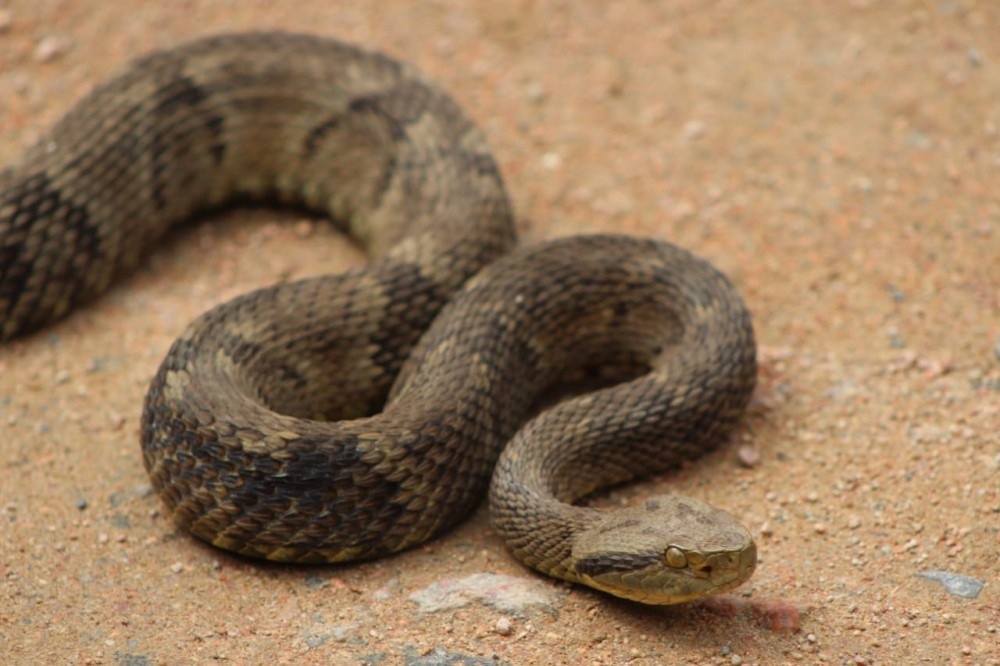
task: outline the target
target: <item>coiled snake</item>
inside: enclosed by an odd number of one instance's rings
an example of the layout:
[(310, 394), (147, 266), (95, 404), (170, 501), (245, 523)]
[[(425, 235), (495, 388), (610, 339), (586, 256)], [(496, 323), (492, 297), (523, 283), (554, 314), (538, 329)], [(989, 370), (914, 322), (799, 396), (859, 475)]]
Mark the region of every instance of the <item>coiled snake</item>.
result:
[[(599, 488), (657, 472), (699, 455), (733, 427), (755, 384), (755, 347), (749, 315), (729, 281), (705, 261), (665, 242), (610, 235), (576, 237), (515, 249), (512, 215), (499, 172), (479, 132), (450, 98), (392, 59), (327, 39), (285, 33), (211, 37), (139, 60), (77, 104), (19, 164), (0, 172), (0, 337), (9, 338), (50, 323), (130, 269), (169, 227), (197, 213), (242, 199), (304, 206), (340, 220), (373, 257), (367, 267), (344, 274), (275, 285), (216, 307), (191, 324), (173, 345), (148, 389), (141, 426), (143, 459), (154, 486), (181, 527), (219, 547), (244, 555), (293, 562), (338, 562), (384, 555), (421, 543), (464, 518), (490, 484), (491, 520), (517, 558), (543, 572), (647, 603), (672, 603), (737, 586), (752, 574), (756, 559), (754, 540), (730, 515), (692, 499), (668, 496), (622, 510), (597, 510), (572, 504)], [(532, 418), (533, 409), (549, 387), (580, 369), (627, 368), (629, 380), (557, 403)]]

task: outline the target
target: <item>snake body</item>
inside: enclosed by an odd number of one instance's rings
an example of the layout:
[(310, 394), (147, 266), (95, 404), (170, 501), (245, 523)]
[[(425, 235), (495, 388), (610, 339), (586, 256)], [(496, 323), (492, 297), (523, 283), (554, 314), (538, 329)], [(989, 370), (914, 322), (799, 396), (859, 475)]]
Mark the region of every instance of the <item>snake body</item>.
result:
[[(211, 37), (142, 58), (79, 102), (20, 163), (0, 172), (0, 338), (14, 337), (48, 325), (134, 267), (165, 230), (202, 211), (243, 200), (308, 207), (342, 223), (372, 257), (368, 266), (342, 274), (279, 284), (225, 302), (201, 316), (175, 341), (150, 385), (141, 420), (142, 453), (153, 484), (178, 524), (201, 539), (238, 554), (280, 561), (340, 562), (386, 555), (423, 542), (463, 519), (489, 486), (492, 521), (517, 558), (545, 573), (648, 603), (672, 603), (737, 586), (753, 572), (757, 552), (748, 531), (727, 514), (690, 498), (658, 497), (632, 509), (601, 511), (572, 504), (601, 487), (658, 472), (703, 453), (732, 428), (750, 398), (756, 373), (753, 331), (746, 308), (728, 279), (703, 260), (663, 241), (608, 235), (575, 237), (516, 249), (511, 209), (497, 168), (480, 133), (448, 96), (393, 59), (332, 40), (286, 33)], [(628, 369), (629, 380), (532, 412), (551, 385), (582, 370)]]

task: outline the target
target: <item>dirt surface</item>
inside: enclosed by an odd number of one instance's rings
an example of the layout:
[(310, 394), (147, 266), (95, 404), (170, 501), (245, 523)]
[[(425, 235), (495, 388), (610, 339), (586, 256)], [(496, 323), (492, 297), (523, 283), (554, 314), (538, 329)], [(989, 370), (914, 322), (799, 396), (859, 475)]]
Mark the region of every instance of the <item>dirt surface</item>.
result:
[[(602, 502), (612, 504), (667, 490), (695, 495), (734, 512), (758, 538), (761, 564), (751, 581), (729, 598), (668, 608), (646, 608), (543, 579), (517, 565), (491, 531), (484, 508), (445, 538), (394, 558), (354, 566), (303, 568), (262, 565), (233, 558), (175, 531), (149, 487), (137, 446), (138, 415), (147, 384), (172, 340), (190, 319), (216, 302), (273, 281), (342, 270), (364, 258), (328, 225), (268, 211), (238, 211), (177, 232), (132, 278), (56, 327), (0, 348), (0, 661), (7, 663), (653, 664), (906, 663), (1000, 664), (1000, 64), (1000, 3), (967, 0), (809, 3), (540, 1), (334, 2), (327, 0), (145, 3), (98, 0), (0, 0), (0, 164), (11, 162), (76, 100), (130, 57), (212, 32), (277, 28), (315, 32), (367, 44), (413, 63), (452, 92), (487, 133), (514, 199), (524, 242), (589, 231), (621, 231), (670, 239), (711, 259), (737, 282), (754, 313), (762, 360), (759, 397), (733, 444), (680, 473), (614, 492)], [(921, 572), (951, 572), (986, 584), (973, 599), (957, 595)], [(472, 590), (436, 607), (423, 602), (441, 591)], [(542, 599), (536, 603), (509, 593), (521, 584)]]

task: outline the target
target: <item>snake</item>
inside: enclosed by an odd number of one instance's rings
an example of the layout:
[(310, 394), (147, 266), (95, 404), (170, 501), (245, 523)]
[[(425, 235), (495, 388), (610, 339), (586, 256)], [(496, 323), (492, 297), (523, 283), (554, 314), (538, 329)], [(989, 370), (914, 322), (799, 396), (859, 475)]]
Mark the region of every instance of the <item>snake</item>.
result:
[[(213, 35), (141, 57), (84, 96), (18, 162), (0, 171), (0, 338), (6, 341), (50, 325), (136, 267), (171, 227), (227, 206), (249, 204), (301, 208), (331, 219), (368, 253), (369, 263), (344, 273), (277, 283), (218, 305), (199, 317), (175, 340), (150, 384), (140, 424), (142, 460), (154, 487), (179, 529), (236, 555), (292, 563), (340, 563), (389, 555), (425, 542), (462, 521), (487, 494), (492, 524), (516, 559), (545, 574), (651, 605), (677, 603), (734, 588), (750, 578), (757, 561), (753, 536), (732, 515), (696, 499), (668, 493), (619, 508), (593, 506), (593, 493), (680, 466), (717, 446), (736, 427), (755, 387), (756, 357), (752, 318), (732, 282), (709, 262), (664, 240), (598, 233), (518, 245), (512, 204), (484, 136), (452, 98), (409, 66), (380, 53), (325, 37), (287, 32)], [(557, 388), (582, 379), (597, 384), (585, 393)]]

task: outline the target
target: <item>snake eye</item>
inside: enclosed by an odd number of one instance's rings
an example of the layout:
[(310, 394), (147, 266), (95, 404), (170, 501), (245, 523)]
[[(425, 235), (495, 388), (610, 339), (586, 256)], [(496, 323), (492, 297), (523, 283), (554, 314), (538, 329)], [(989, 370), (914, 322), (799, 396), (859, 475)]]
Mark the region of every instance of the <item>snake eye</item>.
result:
[(667, 563), (674, 568), (684, 568), (687, 564), (687, 559), (684, 553), (679, 548), (671, 546), (667, 549), (665, 554)]

